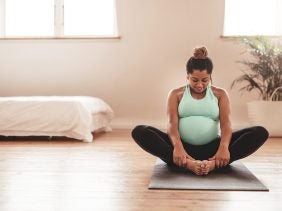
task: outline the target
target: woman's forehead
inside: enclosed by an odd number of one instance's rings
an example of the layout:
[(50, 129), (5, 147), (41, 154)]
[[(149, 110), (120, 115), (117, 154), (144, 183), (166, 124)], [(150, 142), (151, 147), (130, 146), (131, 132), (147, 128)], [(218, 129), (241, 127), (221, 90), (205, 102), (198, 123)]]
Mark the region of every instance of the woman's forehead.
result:
[(211, 75), (206, 71), (208, 70), (193, 70), (192, 74), (191, 72), (190, 75), (192, 77), (203, 78), (208, 77)]

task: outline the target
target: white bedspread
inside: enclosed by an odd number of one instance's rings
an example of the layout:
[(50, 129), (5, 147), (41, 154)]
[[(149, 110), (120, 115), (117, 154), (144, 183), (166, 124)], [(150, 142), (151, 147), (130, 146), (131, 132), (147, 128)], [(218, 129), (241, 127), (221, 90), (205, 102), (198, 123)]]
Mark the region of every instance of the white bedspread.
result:
[(107, 131), (111, 130), (110, 123), (113, 117), (113, 111), (109, 105), (99, 98), (83, 96), (37, 96), (35, 97), (0, 97), (0, 135), (11, 136), (64, 136), (82, 140), (88, 142), (92, 142), (92, 132), (96, 130), (103, 130)]

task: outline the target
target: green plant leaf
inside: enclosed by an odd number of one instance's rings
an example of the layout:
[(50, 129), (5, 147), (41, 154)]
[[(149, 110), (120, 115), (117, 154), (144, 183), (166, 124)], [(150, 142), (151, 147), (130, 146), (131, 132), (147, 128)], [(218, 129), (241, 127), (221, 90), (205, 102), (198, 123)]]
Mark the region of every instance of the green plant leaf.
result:
[[(242, 92), (249, 92), (255, 90), (259, 91), (260, 98), (264, 100), (270, 100), (270, 97), (275, 90), (282, 85), (282, 46), (276, 41), (268, 37), (264, 36), (258, 36), (254, 37), (243, 37), (238, 40), (246, 46), (245, 50), (243, 54), (248, 54), (252, 57), (248, 60), (244, 58), (237, 62), (245, 68), (242, 75), (235, 79), (231, 84), (231, 89), (236, 85), (244, 82), (244, 84), (239, 91)], [(272, 100), (282, 100), (282, 91), (276, 93), (275, 96)]]

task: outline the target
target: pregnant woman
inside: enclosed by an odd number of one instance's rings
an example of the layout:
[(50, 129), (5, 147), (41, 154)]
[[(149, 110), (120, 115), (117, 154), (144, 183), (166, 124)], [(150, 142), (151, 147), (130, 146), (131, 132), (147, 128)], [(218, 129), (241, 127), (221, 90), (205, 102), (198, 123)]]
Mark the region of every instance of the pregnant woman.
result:
[(216, 168), (221, 168), (226, 166), (234, 161), (248, 156), (255, 152), (268, 139), (268, 132), (263, 126), (255, 126), (241, 129), (237, 131), (232, 131), (230, 119), (230, 104), (227, 92), (224, 89), (211, 85), (211, 76), (213, 68), (212, 60), (207, 55), (208, 53), (205, 47), (194, 49), (194, 54), (188, 61), (186, 66), (187, 74), (187, 85), (171, 90), (168, 96), (167, 105), (168, 124), (167, 133), (151, 126), (143, 125), (139, 125), (134, 128), (132, 132), (132, 136), (136, 143), (142, 148), (153, 155), (158, 157), (171, 166), (187, 169), (197, 175), (206, 175)]

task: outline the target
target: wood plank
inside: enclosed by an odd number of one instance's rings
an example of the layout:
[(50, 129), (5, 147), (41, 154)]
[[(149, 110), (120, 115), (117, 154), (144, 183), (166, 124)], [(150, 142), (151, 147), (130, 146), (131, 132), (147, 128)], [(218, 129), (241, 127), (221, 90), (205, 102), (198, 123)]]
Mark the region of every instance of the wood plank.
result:
[(6, 211), (29, 210), (43, 211), (64, 210), (72, 211), (77, 210), (173, 210), (207, 210), (211, 211), (226, 210), (282, 210), (282, 173), (282, 138), (270, 138), (264, 146), (253, 155), (241, 161), (269, 188), (270, 192), (222, 191), (194, 191), (172, 190), (148, 190), (148, 186), (154, 164), (156, 159), (145, 152), (131, 139), (129, 130), (116, 130), (109, 133), (94, 134), (94, 142), (88, 143), (66, 138), (24, 137), (12, 138), (0, 137), (0, 210)]

